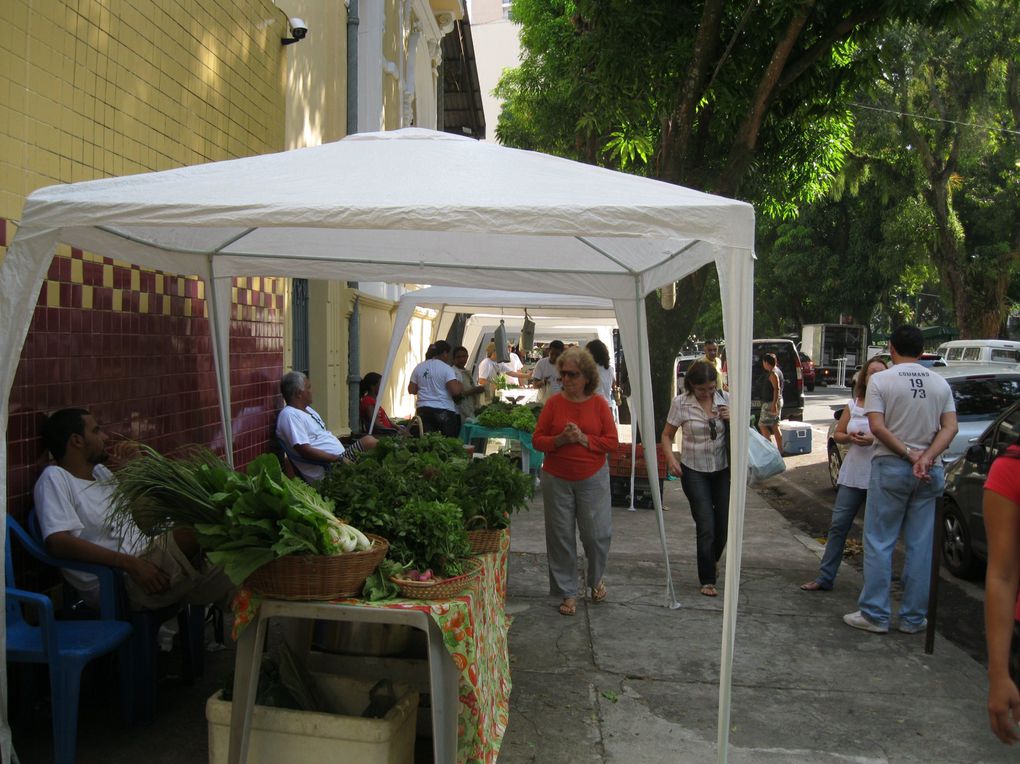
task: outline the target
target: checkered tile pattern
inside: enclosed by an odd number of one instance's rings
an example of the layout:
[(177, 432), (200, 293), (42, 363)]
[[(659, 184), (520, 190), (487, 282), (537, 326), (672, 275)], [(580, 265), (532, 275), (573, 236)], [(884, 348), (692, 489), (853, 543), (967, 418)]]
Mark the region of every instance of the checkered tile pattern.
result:
[[(30, 505), (32, 485), (47, 460), (37, 437), (44, 414), (66, 406), (89, 407), (111, 432), (137, 439), (165, 452), (193, 442), (223, 449), (204, 282), (198, 278), (154, 271), (65, 246), (59, 249), (41, 289), (11, 395), (8, 437), (8, 508), (19, 518)], [(284, 278), (235, 279), (231, 312), (231, 372), (236, 462), (241, 466), (267, 449), (275, 416), (283, 357)], [(0, 219), (0, 257), (13, 237), (14, 223)]]

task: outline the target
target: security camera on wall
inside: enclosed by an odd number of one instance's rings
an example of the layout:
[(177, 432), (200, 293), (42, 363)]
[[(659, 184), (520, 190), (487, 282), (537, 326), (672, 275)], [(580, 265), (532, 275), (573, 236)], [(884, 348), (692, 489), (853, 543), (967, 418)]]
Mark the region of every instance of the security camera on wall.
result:
[(288, 25), (291, 33), (291, 37), (286, 37), (281, 39), (282, 44), (287, 45), (295, 43), (305, 39), (308, 33), (308, 28), (304, 21), (297, 17), (293, 17), (288, 20)]

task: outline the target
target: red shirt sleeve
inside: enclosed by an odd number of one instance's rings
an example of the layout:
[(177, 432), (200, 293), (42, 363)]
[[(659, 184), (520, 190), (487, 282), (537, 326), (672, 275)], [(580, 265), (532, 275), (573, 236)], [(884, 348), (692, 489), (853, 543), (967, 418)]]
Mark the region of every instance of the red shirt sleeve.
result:
[(1006, 453), (995, 460), (992, 465), (984, 487), (989, 490), (1002, 496), (1019, 505), (1020, 505), (1020, 446), (1011, 446)]

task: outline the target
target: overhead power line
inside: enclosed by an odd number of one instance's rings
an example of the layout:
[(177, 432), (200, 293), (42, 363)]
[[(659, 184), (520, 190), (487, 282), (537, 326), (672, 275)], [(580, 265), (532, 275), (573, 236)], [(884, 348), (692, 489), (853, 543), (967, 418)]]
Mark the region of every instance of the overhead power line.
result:
[(872, 106), (856, 103), (850, 103), (852, 107), (878, 112), (893, 114), (900, 117), (907, 117), (941, 123), (959, 125), (985, 130), (1000, 132), (1015, 135), (1020, 135), (1020, 130), (1015, 130), (998, 126), (992, 126), (946, 119), (904, 112), (896, 110)]

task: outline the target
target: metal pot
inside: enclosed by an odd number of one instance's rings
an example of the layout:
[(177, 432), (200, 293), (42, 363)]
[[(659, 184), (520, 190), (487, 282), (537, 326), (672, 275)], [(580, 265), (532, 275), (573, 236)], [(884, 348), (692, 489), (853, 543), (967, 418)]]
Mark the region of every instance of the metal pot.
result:
[(346, 655), (365, 656), (388, 656), (399, 655), (407, 649), (413, 628), (407, 625), (346, 621), (316, 621), (313, 634), (313, 647), (326, 652)]

